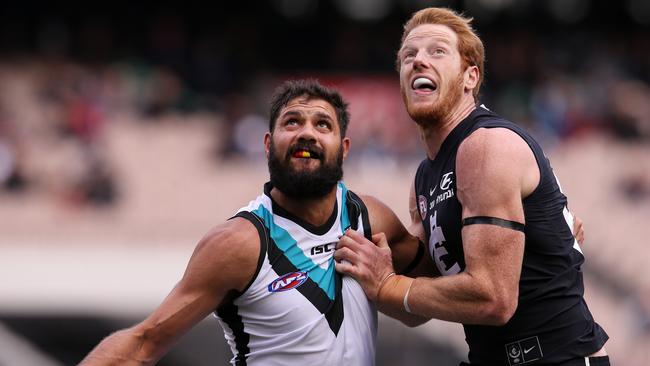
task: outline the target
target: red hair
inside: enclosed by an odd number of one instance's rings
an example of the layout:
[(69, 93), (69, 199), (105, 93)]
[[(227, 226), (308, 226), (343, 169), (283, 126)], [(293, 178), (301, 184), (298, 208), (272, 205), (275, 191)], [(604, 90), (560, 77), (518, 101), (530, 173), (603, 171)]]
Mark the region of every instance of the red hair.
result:
[[(482, 42), (471, 25), (473, 18), (467, 18), (447, 8), (438, 8), (433, 7), (419, 10), (406, 22), (401, 40), (402, 45), (406, 37), (415, 28), (424, 24), (438, 24), (447, 26), (457, 35), (458, 41), (458, 49), (462, 62), (462, 68), (465, 69), (470, 66), (476, 66), (479, 71), (479, 79), (473, 94), (476, 100), (483, 80), (485, 56), (484, 46)], [(398, 69), (400, 64), (398, 56)]]

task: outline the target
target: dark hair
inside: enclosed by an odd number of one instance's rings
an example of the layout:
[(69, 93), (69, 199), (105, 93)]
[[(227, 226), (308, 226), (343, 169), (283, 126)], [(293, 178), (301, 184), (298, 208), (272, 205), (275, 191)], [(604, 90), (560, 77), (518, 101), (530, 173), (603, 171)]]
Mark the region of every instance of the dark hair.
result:
[(297, 97), (304, 96), (310, 99), (321, 99), (329, 103), (335, 109), (342, 137), (345, 137), (349, 120), (349, 113), (347, 109), (348, 105), (337, 91), (326, 87), (320, 84), (317, 80), (311, 79), (303, 79), (299, 80), (289, 80), (280, 85), (275, 91), (272, 98), (271, 103), (269, 126), (269, 131), (272, 133), (280, 111), (288, 102)]

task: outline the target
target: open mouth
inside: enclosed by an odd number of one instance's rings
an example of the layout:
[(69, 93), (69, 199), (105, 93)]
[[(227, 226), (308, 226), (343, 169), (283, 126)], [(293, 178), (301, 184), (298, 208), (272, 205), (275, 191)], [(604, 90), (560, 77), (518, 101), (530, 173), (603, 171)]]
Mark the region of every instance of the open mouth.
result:
[(315, 159), (320, 160), (321, 158), (321, 153), (312, 149), (301, 147), (297, 147), (292, 149), (290, 155), (295, 158), (308, 159)]
[(428, 78), (424, 77), (418, 77), (413, 80), (412, 85), (412, 89), (418, 91), (426, 92), (429, 93), (434, 92), (437, 88), (437, 86), (435, 82)]

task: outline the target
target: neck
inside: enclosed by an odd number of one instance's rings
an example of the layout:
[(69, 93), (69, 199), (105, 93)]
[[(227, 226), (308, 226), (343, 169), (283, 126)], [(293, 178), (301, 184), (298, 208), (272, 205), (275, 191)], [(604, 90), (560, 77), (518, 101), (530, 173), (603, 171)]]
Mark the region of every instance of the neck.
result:
[(270, 193), (274, 201), (284, 209), (314, 226), (320, 226), (326, 223), (330, 217), (335, 206), (337, 189), (335, 184), (332, 190), (323, 197), (311, 199), (295, 199), (288, 196), (278, 189), (273, 187)]
[(426, 152), (429, 159), (434, 159), (439, 151), (442, 144), (451, 131), (476, 108), (474, 97), (470, 94), (466, 94), (451, 112), (444, 120), (424, 126), (422, 125), (418, 125), (420, 136), (424, 143)]

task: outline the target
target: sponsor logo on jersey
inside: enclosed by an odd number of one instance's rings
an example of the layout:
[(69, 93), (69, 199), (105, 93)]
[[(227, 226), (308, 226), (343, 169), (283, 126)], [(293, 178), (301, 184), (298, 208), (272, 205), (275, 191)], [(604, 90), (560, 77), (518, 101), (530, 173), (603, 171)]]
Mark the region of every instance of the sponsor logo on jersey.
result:
[(442, 193), (441, 193), (434, 199), (432, 199), (429, 205), (429, 209), (432, 210), (436, 205), (441, 203), (450, 198), (454, 197), (454, 189), (450, 187), (454, 180), (450, 177), (453, 175), (453, 172), (448, 172), (443, 175), (439, 185), (441, 189)]
[(505, 345), (509, 364), (512, 366), (521, 365), (541, 359), (543, 355), (539, 341), (538, 336), (534, 336), (511, 343)]
[(320, 254), (333, 252), (332, 251), (336, 246), (336, 242), (331, 242), (333, 243), (328, 243), (315, 246), (310, 248), (310, 255), (313, 256)]
[(421, 218), (424, 221), (427, 215), (427, 200), (425, 196), (423, 195), (419, 195), (418, 200), (419, 214), (420, 212)]
[(308, 278), (308, 274), (303, 271), (296, 271), (284, 275), (278, 278), (272, 282), (268, 285), (268, 292), (281, 292), (288, 291), (292, 289), (296, 288), (303, 284)]
[(447, 190), (452, 182), (452, 179), (449, 177), (454, 174), (452, 173), (454, 172), (449, 172), (445, 174), (444, 174), (440, 183), (440, 186), (441, 190)]

